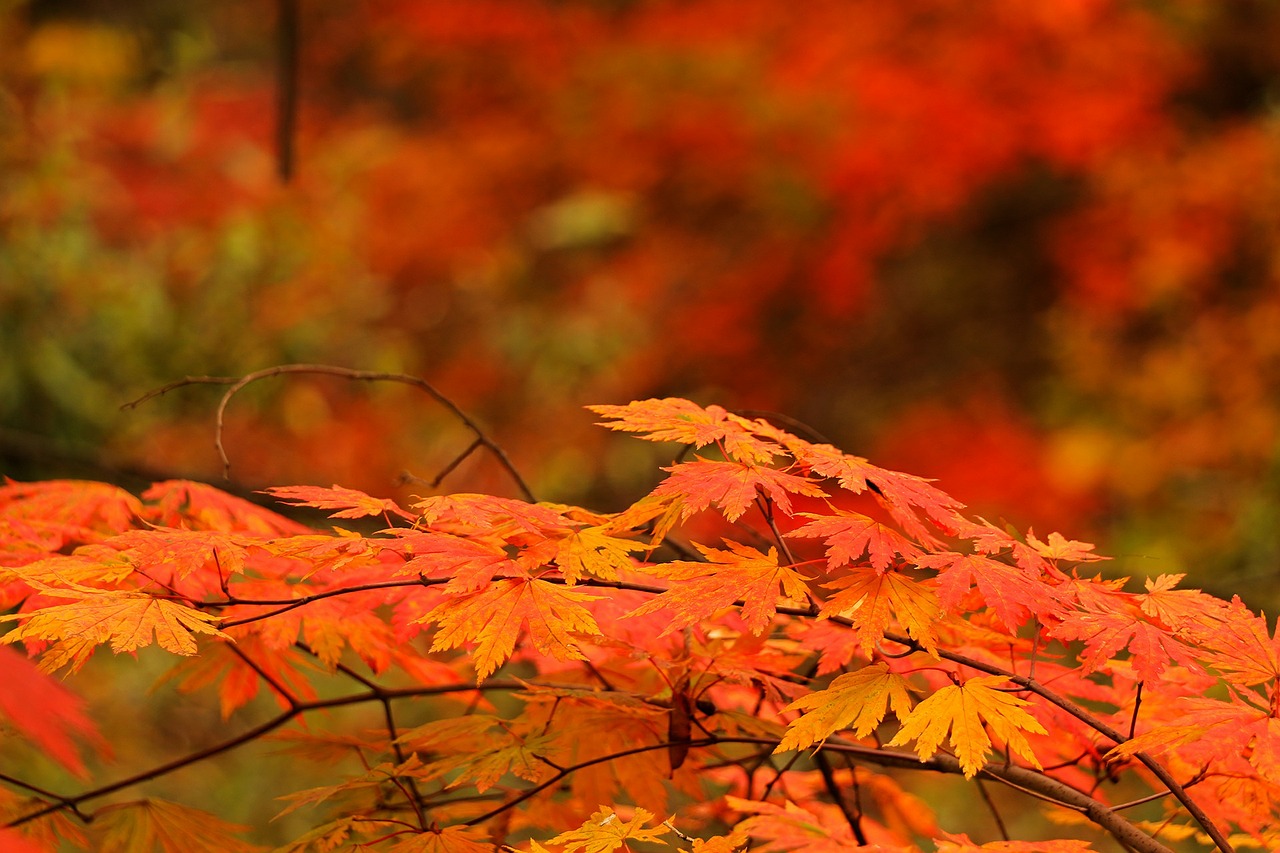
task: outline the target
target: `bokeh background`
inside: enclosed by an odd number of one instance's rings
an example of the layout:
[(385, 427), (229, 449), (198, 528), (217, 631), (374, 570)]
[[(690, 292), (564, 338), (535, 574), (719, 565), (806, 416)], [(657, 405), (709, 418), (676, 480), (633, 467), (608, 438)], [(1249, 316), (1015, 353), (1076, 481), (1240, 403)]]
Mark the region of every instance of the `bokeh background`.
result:
[[(183, 375), (237, 375), (284, 362), (317, 362), (424, 376), (482, 422), (544, 498), (618, 508), (650, 487), (664, 451), (599, 430), (582, 406), (673, 394), (737, 409), (781, 411), (875, 462), (931, 477), (984, 516), (1100, 542), (1121, 574), (1190, 571), (1189, 583), (1275, 610), (1280, 550), (1280, 3), (1263, 0), (992, 0), (810, 0), (255, 0), (0, 0), (0, 472), (19, 479), (76, 475), (132, 483), (147, 477), (221, 478), (211, 439), (218, 388), (195, 386), (123, 412), (119, 405)], [(425, 489), (401, 475), (431, 476), (471, 438), (445, 412), (411, 388), (293, 377), (254, 385), (230, 406), (227, 441), (234, 487), (333, 482), (401, 498)], [(491, 460), (467, 460), (445, 486), (514, 492)], [(280, 102), (297, 100), (291, 155), (282, 162)], [(296, 90), (280, 73), (296, 52)]]

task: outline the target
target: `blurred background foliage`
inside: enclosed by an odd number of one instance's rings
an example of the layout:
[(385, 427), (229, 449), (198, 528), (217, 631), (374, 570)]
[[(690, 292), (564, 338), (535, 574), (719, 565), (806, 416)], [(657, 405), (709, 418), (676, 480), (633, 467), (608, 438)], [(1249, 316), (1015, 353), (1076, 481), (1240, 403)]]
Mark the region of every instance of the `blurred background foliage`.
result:
[[(487, 425), (543, 498), (619, 506), (651, 486), (662, 450), (605, 435), (582, 405), (668, 395), (795, 416), (848, 450), (939, 481), (982, 515), (1098, 541), (1126, 575), (1189, 570), (1192, 584), (1274, 609), (1280, 554), (1280, 4), (1266, 0), (998, 0), (994, 1), (746, 0), (300, 0), (295, 174), (282, 181), (276, 140), (281, 3), (214, 0), (0, 0), (0, 471), (16, 478), (190, 476), (218, 481), (211, 423), (219, 389), (194, 386), (122, 413), (120, 404), (184, 375), (234, 375), (291, 361), (420, 374)], [(231, 404), (227, 441), (235, 484), (339, 483), (384, 496), (424, 492), (401, 473), (431, 476), (471, 438), (413, 389), (293, 377), (258, 384)], [(445, 485), (514, 493), (496, 465), (475, 457)]]

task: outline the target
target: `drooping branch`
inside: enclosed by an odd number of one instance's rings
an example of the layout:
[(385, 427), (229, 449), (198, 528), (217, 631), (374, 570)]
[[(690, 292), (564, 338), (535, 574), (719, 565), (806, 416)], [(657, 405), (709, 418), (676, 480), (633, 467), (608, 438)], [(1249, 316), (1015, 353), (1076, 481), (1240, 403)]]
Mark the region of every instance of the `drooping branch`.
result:
[[(297, 703), (273, 717), (235, 736), (120, 780), (67, 797), (44, 791), (43, 797), (52, 801), (41, 807), (9, 821), (4, 826), (8, 828), (19, 826), (61, 810), (70, 810), (78, 814), (79, 805), (166, 775), (235, 749), (260, 738), (298, 717), (314, 711), (373, 702), (382, 703), (391, 699), (470, 692), (480, 690), (514, 691), (527, 689), (529, 682), (498, 680), (491, 680), (479, 685), (469, 682), (423, 687), (399, 688), (379, 688), (353, 695)], [(30, 788), (22, 782), (5, 778), (4, 781)]]
[(524, 499), (533, 503), (536, 499), (526, 482), (503, 449), (483, 431), (478, 424), (448, 397), (423, 378), (407, 374), (356, 370), (332, 365), (312, 364), (290, 364), (275, 366), (237, 377), (189, 376), (153, 390), (123, 405), (122, 409), (132, 409), (145, 402), (182, 387), (201, 384), (229, 385), (217, 407), (215, 421), (215, 446), (222, 464), (224, 477), (230, 478), (230, 460), (223, 441), (225, 413), (230, 400), (242, 389), (255, 382), (276, 376), (297, 374), (331, 376), (353, 381), (372, 382), (394, 382), (408, 385), (425, 392), (473, 434), (474, 440), (468, 449), (452, 461), (444, 473), (448, 473), (472, 452), (482, 447), (490, 453), (513, 480)]

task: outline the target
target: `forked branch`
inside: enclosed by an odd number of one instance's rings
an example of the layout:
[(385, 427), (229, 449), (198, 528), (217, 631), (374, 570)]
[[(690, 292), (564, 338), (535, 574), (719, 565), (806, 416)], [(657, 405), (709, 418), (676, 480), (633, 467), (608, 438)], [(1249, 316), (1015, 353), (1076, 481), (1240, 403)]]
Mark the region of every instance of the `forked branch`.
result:
[(260, 380), (288, 374), (323, 375), (364, 382), (391, 382), (409, 385), (425, 392), (473, 434), (474, 440), (469, 447), (450, 463), (432, 485), (438, 485), (439, 480), (473, 452), (482, 447), (492, 455), (512, 479), (523, 497), (531, 503), (536, 500), (531, 490), (504, 450), (481, 429), (478, 424), (448, 397), (423, 378), (407, 374), (356, 370), (337, 366), (316, 364), (290, 364), (274, 366), (238, 377), (188, 376), (148, 392), (140, 397), (123, 405), (121, 409), (132, 409), (150, 400), (182, 387), (204, 384), (231, 386), (222, 395), (216, 411), (214, 444), (222, 464), (224, 477), (230, 478), (230, 461), (223, 441), (225, 413), (230, 400), (245, 387)]

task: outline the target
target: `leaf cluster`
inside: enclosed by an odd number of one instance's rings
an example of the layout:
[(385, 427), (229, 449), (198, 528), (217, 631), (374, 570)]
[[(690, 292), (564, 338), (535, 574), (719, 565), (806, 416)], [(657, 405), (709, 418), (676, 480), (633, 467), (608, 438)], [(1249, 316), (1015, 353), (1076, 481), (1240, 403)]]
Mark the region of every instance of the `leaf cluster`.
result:
[[(1099, 560), (1091, 544), (1002, 528), (975, 516), (931, 482), (793, 435), (766, 420), (669, 398), (594, 408), (610, 428), (688, 447), (653, 490), (619, 513), (466, 492), (425, 497), (409, 508), (350, 489), (300, 486), (271, 490), (276, 499), (329, 511), (335, 519), (381, 518), (379, 531), (316, 530), (194, 482), (160, 482), (139, 497), (97, 483), (47, 482), (0, 487), (0, 594), (10, 608), (3, 642), (37, 656), (39, 670), (6, 649), (23, 704), (0, 700), (3, 718), (72, 773), (87, 773), (81, 750), (101, 744), (84, 703), (44, 674), (61, 670), (73, 686), (99, 649), (132, 653), (152, 645), (175, 658), (168, 680), (185, 692), (212, 691), (233, 735), (143, 773), (61, 794), (7, 774), (0, 802), (14, 845), (114, 850), (253, 849), (239, 829), (196, 805), (154, 796), (166, 775), (271, 736), (292, 760), (335, 769), (353, 757), (363, 769), (291, 793), (282, 813), (309, 821), (279, 851), (548, 849), (606, 851), (668, 845), (701, 852), (742, 850), (750, 838), (767, 850), (1089, 851), (1106, 834), (1128, 850), (1159, 851), (1190, 838), (1229, 852), (1237, 844), (1274, 845), (1280, 779), (1280, 637), (1242, 603), (1178, 588), (1178, 575), (1147, 579), (1143, 592), (1093, 573)], [(969, 841), (974, 826), (944, 828), (910, 784), (913, 769), (964, 779), (1003, 835), (999, 806), (986, 789), (997, 784), (1061, 823), (1093, 825), (1092, 839)], [(379, 709), (374, 729), (327, 730), (312, 722), (345, 705)], [(147, 795), (134, 803), (93, 804), (127, 789)]]

